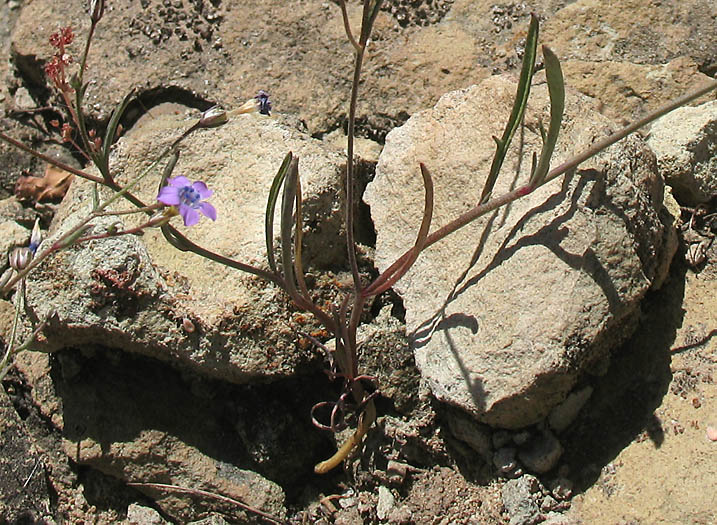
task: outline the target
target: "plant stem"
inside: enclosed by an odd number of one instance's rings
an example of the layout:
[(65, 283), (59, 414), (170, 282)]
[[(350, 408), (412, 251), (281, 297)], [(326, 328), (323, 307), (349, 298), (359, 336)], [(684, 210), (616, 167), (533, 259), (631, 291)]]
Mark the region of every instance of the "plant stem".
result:
[(104, 184), (104, 180), (101, 178), (90, 174), (84, 171), (75, 168), (41, 153), (31, 148), (0, 131), (0, 139), (25, 152), (30, 154), (35, 157), (59, 168), (88, 180), (99, 183)]

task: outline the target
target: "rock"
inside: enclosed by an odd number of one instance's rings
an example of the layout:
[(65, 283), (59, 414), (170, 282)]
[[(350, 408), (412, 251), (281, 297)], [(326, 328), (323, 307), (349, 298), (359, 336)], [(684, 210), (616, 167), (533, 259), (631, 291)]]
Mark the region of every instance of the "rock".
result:
[(485, 460), (489, 464), (493, 453), (490, 430), (486, 426), (476, 422), (468, 418), (463, 414), (458, 413), (454, 411), (447, 411), (446, 416), (451, 433), (459, 440), (467, 444)]
[(717, 101), (711, 101), (696, 107), (681, 107), (656, 121), (652, 127), (648, 143), (656, 155), (660, 172), (672, 188), (676, 198), (682, 205), (693, 206), (708, 201), (717, 194)]
[(540, 514), (540, 510), (532, 495), (540, 491), (538, 480), (532, 476), (527, 474), (517, 479), (510, 480), (506, 482), (502, 489), (502, 498), (503, 504), (510, 517), (510, 525), (531, 525), (538, 522)]
[(378, 486), (378, 502), (376, 508), (377, 517), (382, 521), (388, 518), (389, 515), (395, 506), (395, 498), (389, 489), (383, 486)]
[(529, 471), (540, 474), (550, 471), (557, 463), (563, 452), (563, 447), (554, 435), (549, 430), (545, 430), (528, 442), (526, 447), (520, 449), (518, 456), (520, 460)]
[(557, 500), (561, 501), (565, 501), (569, 500), (572, 496), (573, 492), (573, 484), (571, 480), (565, 477), (561, 476), (554, 480), (550, 484), (550, 489), (551, 493)]
[[(332, 3), (311, 1), (291, 6), (280, 0), (269, 0), (260, 4), (185, 3), (148, 0), (143, 4), (117, 4), (106, 10), (96, 32), (85, 78), (92, 81), (86, 97), (91, 114), (103, 120), (133, 86), (147, 104), (159, 99), (184, 99), (208, 107), (213, 100), (227, 108), (237, 107), (262, 88), (272, 93), (275, 111), (297, 114), (312, 134), (321, 134), (341, 126), (346, 118), (353, 50), (345, 35), (340, 8)], [(442, 92), (463, 86), (466, 77), (486, 77), (491, 69), (480, 64), (478, 38), (454, 22), (437, 28), (401, 28), (390, 13), (380, 12), (376, 22), (365, 73), (358, 116), (364, 132), (381, 139), (389, 128), (407, 119), (407, 113), (435, 102)], [(41, 67), (53, 51), (47, 39), (58, 26), (73, 24), (77, 37), (70, 50), (78, 62), (89, 22), (82, 2), (61, 7), (51, 0), (25, 3), (12, 35), (12, 56), (24, 79), (35, 85), (46, 83)], [(358, 32), (361, 14), (360, 5), (348, 5), (354, 28)], [(38, 20), (52, 20), (53, 24), (37, 24)]]
[(608, 5), (598, 0), (579, 0), (568, 4), (547, 19), (541, 28), (541, 41), (550, 46), (561, 59), (567, 85), (602, 101), (604, 114), (618, 122), (633, 119), (681, 95), (706, 81), (711, 73), (704, 74), (705, 65), (713, 62), (717, 46), (714, 40), (714, 5), (708, 0), (688, 0), (677, 5), (672, 3), (648, 4), (639, 1)]
[(545, 512), (549, 512), (557, 507), (558, 503), (552, 496), (546, 495), (542, 500), (540, 506), (541, 511)]
[(680, 241), (677, 230), (681, 223), (681, 208), (673, 195), (672, 189), (666, 185), (664, 195), (663, 208), (660, 212), (662, 222), (667, 226), (664, 233), (664, 249), (666, 256), (661, 266), (657, 269), (655, 278), (653, 282), (653, 289), (660, 289), (667, 279), (671, 265), (672, 259), (677, 252), (679, 247)]
[(408, 339), (405, 332), (405, 326), (397, 319), (390, 314), (391, 306), (387, 304), (371, 322), (360, 326), (357, 332), (359, 361), (365, 373), (375, 377), (377, 384), (382, 396), (392, 401), (396, 410), (403, 414), (409, 414), (418, 402), (418, 392), (420, 377)]
[(497, 429), (492, 434), (492, 439), (493, 447), (497, 449), (503, 447), (512, 441), (512, 436), (510, 432), (505, 430)]
[(402, 505), (401, 507), (395, 508), (392, 510), (388, 517), (389, 523), (399, 525), (404, 525), (414, 523), (412, 518), (413, 514), (409, 506), (407, 505)]
[(128, 506), (127, 511), (127, 521), (128, 525), (163, 525), (168, 524), (156, 510), (148, 507), (133, 503)]
[(575, 525), (576, 522), (571, 518), (567, 517), (559, 512), (548, 512), (545, 516), (545, 520), (541, 522), (541, 525)]
[(566, 429), (575, 419), (584, 405), (588, 400), (592, 394), (593, 390), (592, 386), (587, 386), (579, 390), (571, 392), (563, 402), (553, 408), (548, 419), (550, 426), (555, 432), (560, 433)]
[[(281, 290), (259, 279), (170, 246), (159, 231), (153, 230), (140, 237), (129, 235), (81, 244), (48, 259), (30, 278), (28, 286), (28, 306), (42, 319), (49, 310), (57, 311), (57, 321), (47, 327), (40, 349), (46, 351), (97, 343), (136, 352), (232, 382), (287, 377), (313, 357), (297, 348), (293, 326), (304, 331), (308, 328), (293, 324), (291, 303)], [(178, 227), (191, 239), (215, 252), (265, 268), (264, 212), (268, 190), (285, 154), (291, 150), (299, 157), (306, 222), (305, 263), (322, 264), (344, 257), (343, 237), (339, 235), (342, 208), (334, 203), (340, 187), (341, 158), (337, 154), (324, 152), (319, 142), (260, 115), (243, 115), (219, 128), (196, 133), (184, 146), (174, 175), (185, 174), (193, 180), (202, 179), (216, 192), (210, 200), (219, 212), (216, 224), (207, 219), (188, 230), (178, 221)], [(160, 114), (122, 139), (117, 145), (112, 162), (119, 180), (132, 179), (145, 168), (146, 160), (162, 150), (193, 122), (171, 114)], [(51, 240), (88, 214), (92, 185), (77, 179), (63, 202), (51, 229)], [(159, 172), (143, 180), (135, 191), (147, 203), (155, 202)], [(116, 222), (116, 217), (106, 217), (93, 221), (97, 234)], [(136, 225), (141, 218), (126, 218), (125, 227)], [(127, 209), (130, 204), (118, 203), (117, 208)]]
[(509, 474), (516, 470), (518, 466), (516, 459), (516, 449), (511, 447), (504, 447), (497, 449), (493, 457), (493, 463), (500, 473), (505, 474)]
[[(565, 398), (580, 376), (632, 331), (639, 315), (638, 304), (669, 257), (663, 246), (666, 227), (659, 219), (663, 204), (663, 184), (656, 171), (653, 153), (638, 137), (631, 137), (581, 166), (583, 171), (561, 183), (553, 182), (504, 208), (481, 218), (425, 250), (407, 275), (394, 286), (404, 301), (407, 325), (419, 369), (438, 399), (461, 408), (483, 423), (504, 428), (521, 428), (540, 420)], [(383, 271), (414, 243), (422, 215), (424, 197), (418, 165), (423, 161), (432, 174), (435, 193), (432, 232), (475, 205), (495, 149), (491, 136), (499, 136), (512, 106), (516, 85), (505, 76), (496, 76), (468, 89), (445, 94), (433, 109), (415, 114), (405, 125), (389, 133), (377, 167), (376, 176), (365, 192), (377, 233), (376, 264)], [(566, 114), (553, 166), (615, 129), (611, 123), (592, 109), (592, 101), (569, 93), (566, 103)], [(524, 152), (519, 181), (527, 181), (530, 163), (526, 154), (539, 148), (538, 118), (545, 120), (547, 93), (542, 85), (534, 87), (525, 121)], [(508, 156), (493, 195), (501, 195), (511, 187), (517, 159), (514, 149)]]

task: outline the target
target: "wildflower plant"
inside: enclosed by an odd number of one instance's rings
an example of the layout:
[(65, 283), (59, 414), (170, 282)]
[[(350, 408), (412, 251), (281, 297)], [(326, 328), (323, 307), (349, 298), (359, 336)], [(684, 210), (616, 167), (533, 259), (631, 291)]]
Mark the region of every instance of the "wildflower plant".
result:
[[(372, 282), (364, 282), (359, 271), (354, 230), (356, 196), (355, 192), (354, 131), (361, 72), (372, 30), (383, 0), (362, 0), (362, 14), (358, 33), (351, 27), (345, 0), (338, 0), (346, 35), (353, 48), (354, 64), (349, 104), (344, 216), (348, 263), (353, 281), (350, 293), (339, 292), (331, 306), (318, 305), (312, 298), (305, 278), (302, 251), (302, 197), (299, 158), (288, 151), (268, 190), (265, 218), (266, 266), (251, 265), (214, 252), (190, 240), (169, 221), (178, 214), (187, 228), (197, 224), (202, 216), (214, 221), (219, 217), (209, 200), (213, 193), (202, 180), (193, 181), (186, 175), (172, 176), (184, 139), (196, 130), (223, 126), (229, 119), (248, 112), (270, 115), (271, 101), (264, 90), (235, 110), (212, 107), (157, 157), (138, 177), (123, 188), (117, 183), (109, 167), (110, 149), (119, 132), (121, 118), (135, 93), (130, 92), (112, 113), (103, 137), (88, 129), (82, 102), (88, 85), (83, 81), (91, 40), (105, 8), (104, 0), (90, 0), (89, 9), (91, 25), (77, 72), (69, 74), (75, 62), (68, 50), (75, 36), (69, 27), (52, 34), (50, 42), (56, 51), (46, 66), (47, 75), (67, 106), (69, 121), (62, 125), (62, 136), (96, 166), (99, 176), (71, 167), (35, 151), (0, 131), (1, 139), (49, 163), (114, 191), (111, 197), (101, 203), (97, 190), (90, 214), (55, 241), (41, 248), (35, 231), (29, 246), (11, 254), (12, 273), (1, 287), (6, 294), (16, 285), (16, 323), (21, 310), (22, 289), (28, 274), (54, 252), (83, 241), (136, 233), (157, 226), (173, 247), (259, 277), (283, 289), (297, 308), (313, 315), (334, 339), (332, 344), (312, 338), (312, 342), (325, 351), (329, 362), (328, 376), (342, 385), (337, 399), (316, 404), (310, 415), (316, 427), (336, 433), (353, 425), (353, 432), (331, 457), (315, 466), (316, 473), (325, 473), (339, 465), (359, 445), (377, 417), (375, 400), (379, 393), (374, 379), (361, 372), (357, 349), (357, 331), (365, 305), (372, 298), (387, 291), (408, 272), (423, 250), (483, 215), (531, 193), (539, 187), (575, 169), (581, 163), (650, 122), (716, 88), (717, 82), (712, 82), (654, 112), (597, 143), (584, 152), (551, 169), (551, 161), (563, 117), (565, 90), (559, 59), (546, 45), (542, 49), (551, 107), (547, 131), (541, 127), (543, 147), (532, 156), (531, 176), (519, 188), (495, 197), (493, 191), (514, 134), (522, 122), (529, 96), (538, 52), (538, 17), (531, 17), (515, 100), (502, 137), (495, 138), (496, 151), (480, 196), (476, 195), (476, 206), (439, 228), (432, 231), (433, 185), (428, 165), (415, 166), (424, 183), (424, 212), (414, 244)], [(126, 230), (112, 228), (96, 233), (92, 221), (101, 216), (143, 212), (148, 218), (139, 226)], [(156, 202), (144, 203), (132, 192), (140, 180), (152, 176), (158, 177)], [(17, 346), (14, 327), (0, 369), (0, 377), (6, 371), (15, 352), (28, 347), (43, 325), (39, 323), (29, 341)], [(110, 211), (109, 206), (122, 198), (133, 206), (127, 211)], [(275, 249), (275, 215), (278, 207), (280, 221), (278, 225), (279, 253)], [(325, 421), (319, 417), (323, 412), (330, 414)]]

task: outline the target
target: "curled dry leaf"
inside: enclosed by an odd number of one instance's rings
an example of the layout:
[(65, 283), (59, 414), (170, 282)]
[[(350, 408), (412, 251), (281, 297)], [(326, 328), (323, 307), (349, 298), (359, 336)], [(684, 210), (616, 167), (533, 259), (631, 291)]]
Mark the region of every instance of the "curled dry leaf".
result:
[(51, 165), (47, 165), (44, 177), (26, 176), (22, 176), (18, 178), (15, 188), (15, 195), (21, 200), (31, 200), (35, 202), (53, 200), (61, 200), (64, 196), (68, 189), (73, 177), (71, 173)]

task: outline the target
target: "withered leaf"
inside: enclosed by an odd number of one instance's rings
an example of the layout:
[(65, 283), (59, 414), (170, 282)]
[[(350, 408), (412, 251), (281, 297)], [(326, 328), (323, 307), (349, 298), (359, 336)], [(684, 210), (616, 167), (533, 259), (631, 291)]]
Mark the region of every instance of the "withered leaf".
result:
[(69, 172), (48, 164), (43, 177), (27, 176), (22, 176), (18, 178), (15, 188), (15, 194), (19, 200), (31, 200), (36, 202), (43, 201), (61, 200), (67, 191), (74, 176)]

